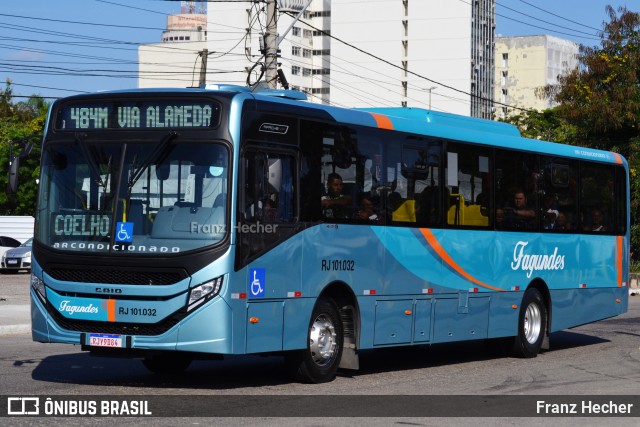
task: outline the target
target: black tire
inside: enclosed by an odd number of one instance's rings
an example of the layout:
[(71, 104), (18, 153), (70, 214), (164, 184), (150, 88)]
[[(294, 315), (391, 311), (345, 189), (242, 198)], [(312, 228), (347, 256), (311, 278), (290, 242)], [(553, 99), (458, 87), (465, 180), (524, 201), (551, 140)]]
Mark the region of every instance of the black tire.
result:
[(314, 308), (310, 322), (307, 337), (307, 349), (289, 352), (285, 356), (285, 362), (290, 375), (294, 380), (310, 383), (322, 383), (332, 381), (335, 377), (343, 351), (343, 328), (338, 309), (336, 305), (332, 300), (320, 299)]
[(547, 333), (548, 313), (546, 305), (540, 292), (534, 288), (530, 288), (525, 293), (521, 305), (518, 323), (518, 335), (513, 339), (512, 354), (517, 357), (532, 358), (537, 356)]
[(177, 352), (173, 353), (164, 353), (146, 357), (142, 361), (143, 365), (150, 371), (157, 374), (179, 374), (183, 372), (188, 368), (192, 361), (190, 356)]

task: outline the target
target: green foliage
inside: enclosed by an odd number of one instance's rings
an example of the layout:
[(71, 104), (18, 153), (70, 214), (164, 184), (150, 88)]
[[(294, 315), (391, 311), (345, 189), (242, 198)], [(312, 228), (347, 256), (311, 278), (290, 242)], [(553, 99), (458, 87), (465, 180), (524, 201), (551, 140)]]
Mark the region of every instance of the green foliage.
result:
[(527, 138), (549, 141), (574, 145), (576, 140), (576, 136), (578, 131), (575, 126), (569, 123), (560, 116), (557, 108), (540, 111), (531, 110), (523, 112), (517, 115), (513, 115), (501, 120), (512, 124), (518, 127), (522, 135)]
[[(34, 147), (30, 155), (21, 159), (19, 171), (19, 190), (17, 194), (11, 195), (6, 191), (0, 191), (0, 215), (29, 215), (34, 216), (36, 211), (37, 185), (36, 181), (39, 177), (40, 143), (48, 108), (48, 104), (40, 97), (30, 97), (26, 102), (13, 102), (11, 81), (7, 80), (5, 89), (0, 91), (0, 172), (0, 188), (7, 189), (8, 185), (10, 148), (13, 142), (33, 135)], [(13, 143), (13, 155), (20, 154), (21, 149), (20, 145)]]

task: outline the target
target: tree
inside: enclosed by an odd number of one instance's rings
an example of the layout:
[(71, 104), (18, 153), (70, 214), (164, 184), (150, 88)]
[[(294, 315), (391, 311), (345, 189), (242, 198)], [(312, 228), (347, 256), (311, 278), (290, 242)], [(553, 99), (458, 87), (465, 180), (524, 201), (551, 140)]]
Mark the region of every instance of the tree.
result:
[[(20, 153), (20, 146), (14, 142), (30, 136), (34, 141), (41, 141), (48, 105), (43, 98), (35, 96), (30, 97), (27, 101), (14, 103), (11, 85), (11, 81), (7, 79), (5, 89), (0, 91), (0, 172), (0, 188), (6, 189), (8, 185), (9, 157), (12, 145), (14, 150), (14, 155)], [(35, 215), (36, 209), (37, 187), (36, 181), (39, 176), (40, 144), (35, 144), (31, 154), (21, 160), (19, 172), (20, 189), (17, 194), (11, 195), (4, 191), (0, 191), (0, 215)]]
[(627, 157), (635, 154), (628, 151), (630, 139), (638, 136), (638, 127), (640, 119), (640, 14), (628, 11), (624, 6), (618, 9), (620, 16), (611, 6), (607, 6), (607, 12), (611, 21), (604, 24), (600, 47), (580, 46), (578, 58), (580, 67), (567, 75), (560, 76), (557, 84), (545, 86), (543, 93), (560, 104), (558, 108), (558, 115), (577, 128), (577, 144), (623, 153)]
[(558, 84), (545, 86), (542, 93), (560, 104), (557, 110), (560, 117), (575, 127), (577, 144), (621, 153), (628, 159), (630, 171), (631, 210), (632, 219), (631, 240), (637, 256), (640, 248), (640, 48), (640, 13), (632, 12), (623, 7), (618, 8), (618, 13), (610, 6), (606, 7), (611, 22), (603, 24), (600, 47), (580, 46), (578, 58), (580, 67), (567, 75), (560, 77)]
[(571, 145), (575, 145), (578, 131), (574, 126), (570, 124), (559, 115), (558, 108), (540, 111), (532, 110), (524, 111), (520, 114), (508, 116), (507, 118), (501, 120), (512, 124), (518, 127), (523, 137), (534, 139), (557, 142)]

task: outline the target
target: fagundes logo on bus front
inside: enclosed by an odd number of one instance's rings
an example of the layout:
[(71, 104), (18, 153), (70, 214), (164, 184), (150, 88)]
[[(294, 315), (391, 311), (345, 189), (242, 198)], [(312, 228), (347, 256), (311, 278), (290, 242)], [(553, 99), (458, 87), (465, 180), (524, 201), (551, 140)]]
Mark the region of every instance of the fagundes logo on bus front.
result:
[(527, 271), (527, 278), (531, 278), (534, 271), (544, 271), (563, 270), (565, 263), (565, 255), (558, 255), (558, 247), (555, 247), (552, 254), (530, 254), (526, 253), (525, 249), (529, 242), (519, 241), (515, 246), (513, 256), (513, 261), (511, 265), (512, 270), (520, 270)]

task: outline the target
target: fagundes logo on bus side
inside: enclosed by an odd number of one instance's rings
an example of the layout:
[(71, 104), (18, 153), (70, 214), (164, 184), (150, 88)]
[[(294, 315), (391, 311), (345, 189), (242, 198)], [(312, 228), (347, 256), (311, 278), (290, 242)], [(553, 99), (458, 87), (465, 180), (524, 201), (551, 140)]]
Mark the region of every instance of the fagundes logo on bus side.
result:
[(529, 242), (520, 241), (514, 246), (513, 261), (511, 267), (513, 271), (520, 269), (527, 272), (527, 278), (531, 278), (534, 271), (544, 271), (563, 270), (565, 265), (565, 255), (558, 255), (558, 247), (555, 247), (552, 254), (529, 254), (525, 253), (525, 249)]

